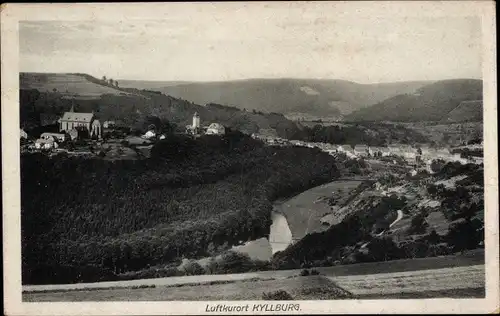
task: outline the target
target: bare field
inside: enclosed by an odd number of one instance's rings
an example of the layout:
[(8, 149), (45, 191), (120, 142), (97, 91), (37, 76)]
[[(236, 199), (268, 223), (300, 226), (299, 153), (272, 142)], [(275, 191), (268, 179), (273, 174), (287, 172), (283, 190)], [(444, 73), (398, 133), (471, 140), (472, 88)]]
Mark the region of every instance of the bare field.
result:
[(406, 293), (414, 293), (430, 291), (442, 291), (459, 289), (484, 288), (485, 284), (485, 272), (484, 265), (473, 265), (475, 266), (458, 267), (428, 270), (404, 272), (352, 276), (334, 277), (328, 277), (334, 282), (344, 289), (355, 295), (384, 295)]
[(98, 99), (102, 94), (111, 94), (115, 95), (124, 94), (126, 95), (131, 94), (106, 86), (97, 84), (89, 81), (85, 78), (81, 76), (73, 74), (41, 74), (27, 73), (22, 76), (20, 83), (22, 89), (37, 89), (41, 91), (47, 91), (52, 92), (54, 89), (64, 95), (72, 96), (76, 95), (86, 98), (94, 98)]
[(471, 295), (478, 297), (484, 296), (484, 265), (471, 266), (415, 271), (351, 276), (310, 276), (306, 277), (292, 276), (287, 278), (267, 280), (249, 280), (231, 281), (221, 284), (208, 284), (164, 286), (134, 289), (130, 288), (112, 289), (94, 289), (78, 291), (67, 291), (23, 294), (23, 301), (118, 301), (122, 300), (135, 301), (201, 300), (261, 300), (264, 292), (273, 292), (279, 290), (284, 290), (297, 300), (332, 299), (348, 299), (369, 297), (374, 298), (383, 298), (387, 296), (411, 298), (425, 296), (435, 292), (436, 297), (456, 297), (460, 292), (463, 296)]
[[(284, 289), (296, 299), (323, 299), (346, 298), (337, 286), (359, 298), (393, 297), (398, 298), (443, 297), (476, 297), (484, 295), (485, 276), (484, 271), (484, 251), (474, 251), (466, 254), (442, 257), (412, 259), (316, 268), (321, 276), (297, 277), (301, 270), (284, 270), (222, 275), (206, 275), (140, 280), (86, 284), (24, 286), (23, 298), (24, 301), (87, 301), (108, 300), (216, 300), (261, 299), (262, 293)], [(141, 286), (150, 288), (130, 288)], [(429, 296), (432, 292), (436, 296)]]
[(290, 294), (296, 299), (319, 299), (318, 296), (324, 299), (329, 299), (348, 298), (350, 294), (336, 286), (333, 282), (322, 276), (312, 276), (308, 277), (295, 277), (286, 279), (274, 280), (242, 281), (237, 281), (225, 284), (203, 285), (168, 287), (164, 286), (160, 287), (140, 289), (105, 289), (81, 291), (25, 294), (25, 301), (106, 301), (127, 300), (132, 301), (199, 300), (261, 300), (264, 292), (273, 292), (279, 290), (284, 290)]

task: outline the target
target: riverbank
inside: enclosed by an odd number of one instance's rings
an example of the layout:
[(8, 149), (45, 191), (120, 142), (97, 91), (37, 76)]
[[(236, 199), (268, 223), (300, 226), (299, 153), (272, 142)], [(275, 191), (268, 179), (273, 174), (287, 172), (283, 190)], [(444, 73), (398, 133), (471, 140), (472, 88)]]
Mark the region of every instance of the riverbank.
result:
[(341, 220), (341, 218), (336, 218), (338, 214), (339, 206), (345, 204), (348, 199), (352, 198), (352, 191), (359, 187), (359, 186), (365, 179), (352, 177), (337, 180), (312, 188), (287, 199), (281, 199), (274, 202), (272, 216), (272, 223), (269, 238), (260, 238), (256, 240), (249, 241), (242, 245), (233, 247), (232, 250), (248, 254), (252, 260), (270, 260), (276, 252), (285, 250), (292, 243), (302, 238), (307, 234), (320, 232), (328, 229), (330, 225), (321, 220), (326, 217), (335, 217), (335, 222)]
[(357, 188), (363, 181), (362, 179), (348, 179), (336, 180), (331, 182), (305, 191), (287, 200), (280, 203), (276, 203), (274, 209), (285, 216), (288, 222), (294, 241), (302, 239), (305, 235), (324, 231), (328, 229), (330, 225), (322, 223), (321, 219), (327, 216), (335, 216), (335, 215), (343, 201), (349, 197), (351, 192)]

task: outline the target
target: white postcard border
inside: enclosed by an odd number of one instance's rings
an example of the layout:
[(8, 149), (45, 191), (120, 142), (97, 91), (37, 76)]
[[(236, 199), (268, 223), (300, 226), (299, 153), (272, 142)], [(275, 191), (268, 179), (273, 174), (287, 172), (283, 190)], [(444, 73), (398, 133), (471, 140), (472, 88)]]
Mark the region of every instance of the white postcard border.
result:
[[(6, 315), (166, 315), (211, 314), (205, 312), (206, 304), (215, 302), (189, 302), (185, 301), (165, 302), (40, 303), (27, 303), (21, 301), (21, 266), (19, 153), (19, 64), (18, 20), (79, 20), (160, 19), (173, 9), (183, 11), (218, 8), (222, 10), (236, 6), (245, 6), (244, 10), (258, 10), (262, 3), (251, 2), (247, 3), (186, 3), (156, 4), (5, 4), (1, 6), (1, 29), (2, 159), (4, 282), (4, 310)], [(226, 304), (299, 303), (301, 311), (273, 312), (277, 314), (407, 313), (491, 313), (499, 309), (498, 199), (497, 111), (495, 11), (494, 2), (485, 1), (405, 2), (337, 2), (328, 4), (346, 14), (357, 12), (359, 16), (373, 14), (373, 10), (380, 12), (380, 6), (385, 6), (387, 15), (418, 16), (424, 13), (428, 16), (477, 15), (482, 17), (483, 31), (484, 134), (485, 201), (486, 299), (421, 299), (399, 300), (356, 300), (272, 302), (268, 301), (219, 301)], [(306, 5), (301, 2), (270, 2), (265, 5)], [(270, 314), (266, 312), (248, 311), (237, 314)], [(329, 5), (311, 2), (307, 5)]]

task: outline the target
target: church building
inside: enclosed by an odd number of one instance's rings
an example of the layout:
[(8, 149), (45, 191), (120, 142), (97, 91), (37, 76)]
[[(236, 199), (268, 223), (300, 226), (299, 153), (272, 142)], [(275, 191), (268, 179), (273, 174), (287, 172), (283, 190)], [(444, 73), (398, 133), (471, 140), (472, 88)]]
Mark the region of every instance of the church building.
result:
[(101, 124), (93, 112), (91, 113), (80, 113), (74, 112), (73, 106), (69, 112), (65, 112), (63, 116), (59, 120), (59, 128), (61, 132), (69, 132), (73, 130), (84, 131), (88, 132), (89, 137), (93, 137), (102, 138), (102, 128)]

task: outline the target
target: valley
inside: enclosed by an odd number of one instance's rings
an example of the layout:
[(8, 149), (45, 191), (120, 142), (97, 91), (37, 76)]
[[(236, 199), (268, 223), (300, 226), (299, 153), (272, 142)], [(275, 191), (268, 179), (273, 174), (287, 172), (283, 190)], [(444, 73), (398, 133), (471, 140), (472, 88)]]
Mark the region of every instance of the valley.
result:
[[(204, 286), (213, 293), (205, 299), (238, 299), (247, 290), (250, 298), (261, 299), (263, 292), (284, 290), (298, 300), (316, 297), (335, 299), (399, 295), (422, 295), (425, 291), (450, 295), (452, 289), (476, 292), (483, 286), (481, 254), (475, 255), (474, 264), (449, 265), (451, 258), (465, 251), (481, 251), (484, 246), (484, 209), (482, 149), (480, 143), (482, 122), (406, 121), (346, 121), (348, 105), (355, 104), (360, 113), (371, 108), (369, 103), (397, 97), (392, 94), (432, 90), (435, 83), (418, 82), (395, 84), (361, 85), (345, 81), (258, 80), (224, 83), (137, 83), (135, 88), (120, 80), (112, 83), (83, 74), (26, 74), (21, 74), (21, 124), (28, 136), (21, 143), (23, 250), (23, 281), (26, 300), (63, 300), (120, 299), (129, 294), (138, 300), (193, 298), (194, 288)], [(31, 143), (44, 132), (59, 132), (57, 124), (43, 125), (39, 116), (61, 114), (69, 110), (77, 112), (90, 112), (101, 120), (118, 125), (104, 130), (102, 139), (76, 139), (50, 150), (38, 150)], [(237, 97), (259, 103), (262, 107), (222, 97), (231, 88)], [(188, 132), (194, 117), (201, 117), (205, 129)], [(215, 122), (224, 128), (222, 134), (206, 134), (207, 126)], [(465, 104), (450, 115), (456, 118), (479, 104)], [(451, 276), (458, 275), (472, 286), (463, 288)], [(206, 89), (220, 92), (220, 98), (205, 97)], [(325, 120), (305, 121), (300, 113)], [(259, 102), (267, 94), (271, 99)]]

